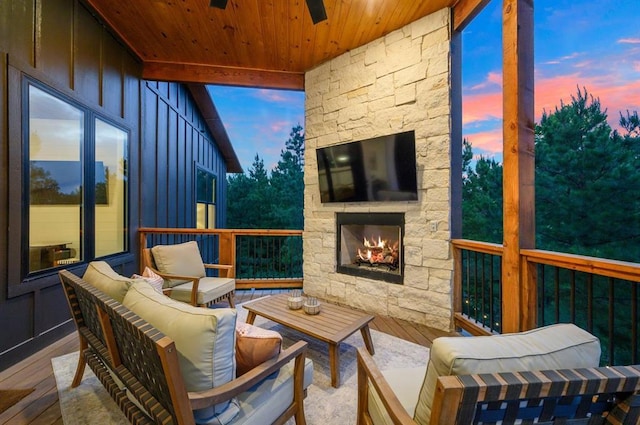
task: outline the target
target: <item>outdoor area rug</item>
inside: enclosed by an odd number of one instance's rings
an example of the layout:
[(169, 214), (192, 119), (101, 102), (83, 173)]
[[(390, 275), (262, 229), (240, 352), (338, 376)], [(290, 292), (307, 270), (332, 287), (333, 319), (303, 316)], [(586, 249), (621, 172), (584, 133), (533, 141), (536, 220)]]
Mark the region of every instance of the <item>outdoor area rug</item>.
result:
[(35, 388), (29, 388), (27, 389), (10, 389), (0, 390), (0, 413), (4, 412), (10, 408), (21, 400), (35, 390)]
[[(360, 332), (356, 332), (340, 344), (340, 388), (331, 388), (327, 344), (321, 342), (257, 316), (254, 324), (269, 329), (277, 330), (283, 335), (285, 347), (300, 339), (309, 342), (307, 357), (312, 359), (314, 363), (313, 384), (309, 387), (305, 405), (305, 414), (308, 425), (352, 424), (356, 422), (357, 397), (357, 369), (356, 348), (364, 346)], [(127, 420), (88, 367), (80, 386), (74, 389), (70, 388), (77, 363), (78, 352), (51, 359), (57, 385), (63, 421), (67, 425), (92, 423), (109, 424), (128, 424)], [(381, 370), (393, 368), (414, 367), (426, 364), (428, 357), (428, 348), (376, 331), (371, 330), (375, 353), (374, 358)], [(239, 304), (238, 309), (238, 321), (246, 321), (246, 311)], [(286, 424), (295, 424), (293, 419)]]

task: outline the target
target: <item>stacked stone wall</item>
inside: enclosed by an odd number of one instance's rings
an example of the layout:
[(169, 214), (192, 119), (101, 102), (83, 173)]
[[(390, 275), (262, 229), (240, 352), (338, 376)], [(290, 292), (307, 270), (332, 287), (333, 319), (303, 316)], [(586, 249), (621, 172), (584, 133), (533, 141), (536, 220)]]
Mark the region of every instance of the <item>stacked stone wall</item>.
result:
[[(449, 331), (452, 323), (452, 286), (453, 262), (450, 244), (451, 172), (451, 100), (450, 68), (451, 64), (451, 9), (443, 9), (309, 71), (305, 76), (306, 110), (304, 269), (304, 291), (308, 294), (375, 313), (408, 320)], [(320, 202), (316, 148), (402, 132), (415, 130), (419, 201), (407, 202), (341, 203), (324, 204)], [(402, 285), (336, 273), (336, 229), (335, 216), (336, 212), (405, 212), (404, 281)]]

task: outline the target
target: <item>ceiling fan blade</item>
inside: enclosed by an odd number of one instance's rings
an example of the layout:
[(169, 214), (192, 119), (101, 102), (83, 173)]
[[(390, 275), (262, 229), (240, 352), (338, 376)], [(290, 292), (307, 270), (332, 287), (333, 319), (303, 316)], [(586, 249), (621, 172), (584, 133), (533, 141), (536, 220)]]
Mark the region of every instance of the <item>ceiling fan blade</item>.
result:
[(225, 9), (227, 4), (227, 1), (229, 0), (210, 0), (210, 7), (214, 7), (222, 9)]
[(316, 24), (327, 19), (327, 16), (323, 1), (324, 0), (306, 0), (307, 5), (314, 24)]

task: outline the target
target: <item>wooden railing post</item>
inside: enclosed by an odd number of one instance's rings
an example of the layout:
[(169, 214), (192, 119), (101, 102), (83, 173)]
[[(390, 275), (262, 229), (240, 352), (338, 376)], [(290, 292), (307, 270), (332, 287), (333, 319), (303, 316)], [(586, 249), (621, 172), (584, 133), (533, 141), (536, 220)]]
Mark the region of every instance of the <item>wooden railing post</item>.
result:
[(236, 237), (234, 233), (230, 232), (224, 232), (219, 235), (219, 262), (222, 264), (229, 264), (233, 265), (233, 269), (228, 277), (236, 277), (236, 267), (237, 267), (235, 255), (236, 250), (235, 245)]
[(520, 256), (520, 248), (535, 248), (534, 179), (535, 173), (534, 136), (535, 119), (534, 115), (533, 6), (533, 0), (503, 0), (503, 7), (503, 212), (503, 248), (502, 281), (503, 285), (502, 332), (515, 332), (535, 327), (536, 318), (535, 297), (535, 273), (529, 270), (525, 274), (524, 263)]

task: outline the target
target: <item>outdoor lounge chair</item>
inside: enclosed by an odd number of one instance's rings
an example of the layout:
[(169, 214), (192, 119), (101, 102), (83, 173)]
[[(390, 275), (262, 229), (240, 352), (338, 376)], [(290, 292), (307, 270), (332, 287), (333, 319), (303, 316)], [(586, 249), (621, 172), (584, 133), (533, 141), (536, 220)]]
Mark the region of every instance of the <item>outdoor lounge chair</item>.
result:
[(397, 369), (380, 372), (372, 356), (362, 349), (358, 349), (358, 425), (382, 424), (419, 425), (516, 424), (640, 424), (640, 366), (614, 367), (597, 367), (600, 356), (600, 345), (597, 338), (572, 324), (558, 324), (520, 333), (477, 337), (446, 337), (434, 339), (427, 366), (415, 369)]
[[(172, 298), (196, 306), (208, 306), (222, 300), (227, 300), (230, 307), (234, 307), (235, 280), (232, 265), (214, 264), (204, 264), (196, 241), (190, 241), (185, 243), (172, 245), (157, 245), (152, 248), (143, 248), (142, 253), (142, 269), (148, 267), (155, 273), (159, 275), (164, 279), (163, 292)], [(206, 275), (206, 269), (215, 269), (219, 271), (220, 277), (211, 277)]]

